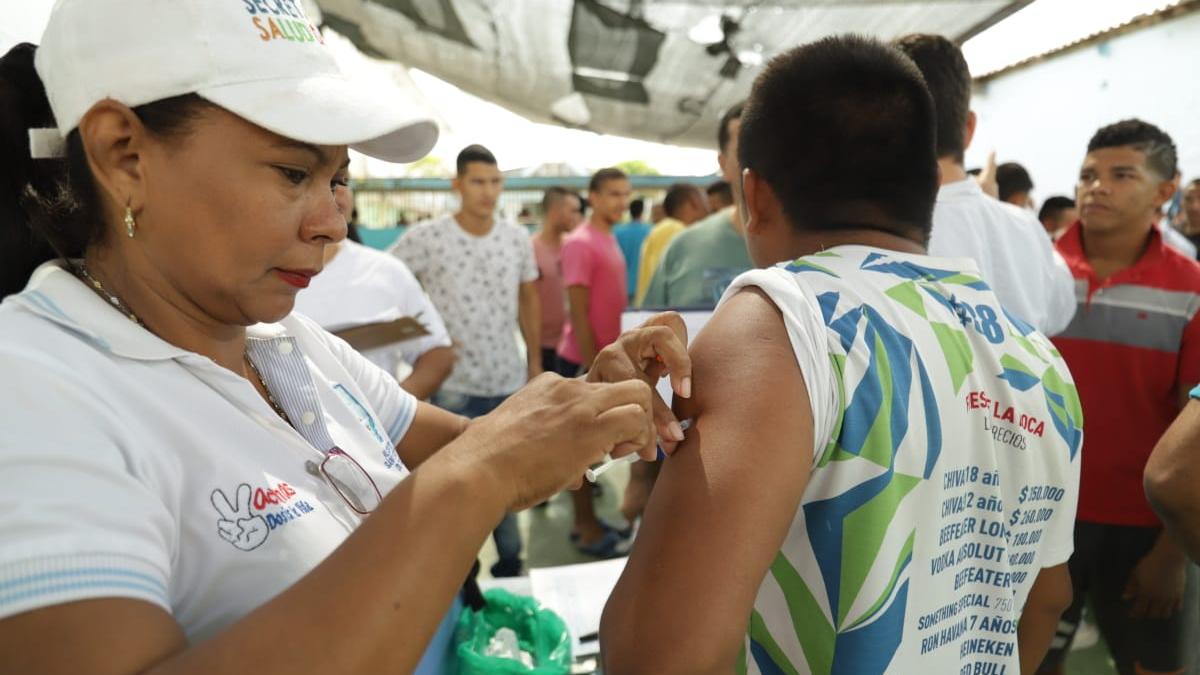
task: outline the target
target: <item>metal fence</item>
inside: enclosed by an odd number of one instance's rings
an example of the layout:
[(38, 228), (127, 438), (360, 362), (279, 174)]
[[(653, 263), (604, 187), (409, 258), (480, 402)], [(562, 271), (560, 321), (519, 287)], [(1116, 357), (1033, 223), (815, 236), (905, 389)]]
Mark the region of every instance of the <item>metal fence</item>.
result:
[[(450, 179), (366, 179), (352, 182), (360, 225), (372, 229), (402, 227), (455, 211), (459, 204), (457, 195), (452, 191)], [(586, 176), (565, 177), (506, 177), (505, 189), (497, 206), (501, 216), (516, 223), (522, 211), (527, 211), (529, 220), (536, 222), (540, 220), (542, 194), (547, 188), (558, 185), (585, 194), (590, 177)], [(660, 203), (667, 189), (675, 183), (686, 183), (698, 185), (703, 189), (716, 180), (718, 176), (630, 176), (634, 196)], [(648, 218), (650, 204), (645, 212)]]

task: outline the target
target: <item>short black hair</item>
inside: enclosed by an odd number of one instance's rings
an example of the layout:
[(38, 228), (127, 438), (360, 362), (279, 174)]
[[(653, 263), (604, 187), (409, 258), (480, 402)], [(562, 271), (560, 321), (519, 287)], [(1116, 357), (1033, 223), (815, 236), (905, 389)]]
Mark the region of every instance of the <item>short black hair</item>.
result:
[(679, 209), (690, 200), (696, 198), (701, 194), (698, 187), (689, 183), (675, 183), (669, 187), (663, 201), (663, 208), (667, 216), (673, 217), (677, 214)]
[(746, 101), (742, 100), (728, 108), (723, 114), (719, 121), (718, 134), (718, 148), (719, 152), (724, 153), (731, 138), (731, 134), (729, 128), (731, 122), (742, 117), (746, 103)]
[(628, 176), (623, 170), (613, 167), (601, 169), (594, 174), (589, 183), (589, 192), (598, 192), (606, 182), (613, 180), (628, 180)]
[(732, 190), (731, 186), (727, 181), (720, 179), (708, 185), (705, 191), (707, 195), (718, 194), (730, 201), (732, 200)]
[(568, 188), (561, 186), (551, 186), (544, 191), (543, 197), (541, 203), (543, 214), (546, 213), (564, 199), (571, 197), (579, 199), (578, 194)]
[(629, 209), (630, 215), (633, 220), (640, 220), (645, 208), (645, 198), (637, 198), (630, 203)]
[(962, 164), (965, 147), (965, 128), (970, 108), (971, 78), (968, 66), (960, 48), (950, 40), (940, 35), (924, 34), (910, 34), (894, 41), (893, 45), (907, 55), (917, 66), (923, 76), (934, 102), (937, 120), (937, 154), (939, 158), (949, 157)]
[(1099, 149), (1130, 146), (1146, 156), (1146, 165), (1163, 180), (1172, 180), (1178, 172), (1176, 146), (1169, 135), (1156, 126), (1136, 118), (1130, 118), (1101, 128), (1093, 136), (1089, 142), (1086, 152), (1091, 153)]
[(998, 187), (998, 196), (1001, 201), (1007, 201), (1012, 195), (1033, 190), (1034, 185), (1028, 172), (1020, 163), (1006, 162), (997, 166), (996, 173), (996, 179)]
[(1044, 201), (1039, 211), (1038, 215), (1039, 221), (1044, 221), (1058, 218), (1062, 211), (1075, 208), (1076, 205), (1074, 200), (1065, 196), (1051, 196)]
[(465, 174), (469, 163), (478, 162), (494, 166), (498, 165), (497, 161), (492, 152), (482, 145), (476, 144), (472, 144), (463, 149), (456, 158), (456, 167), (457, 175), (461, 176)]
[[(771, 60), (756, 80), (742, 118), (739, 153), (740, 165), (756, 172), (771, 186), (793, 226), (808, 229), (884, 229), (922, 241), (927, 240), (938, 183), (937, 157), (934, 150), (935, 116), (932, 99), (917, 68), (898, 51), (872, 38), (850, 35), (822, 39), (787, 52)], [(874, 207), (891, 222), (852, 222), (859, 218), (846, 213)]]

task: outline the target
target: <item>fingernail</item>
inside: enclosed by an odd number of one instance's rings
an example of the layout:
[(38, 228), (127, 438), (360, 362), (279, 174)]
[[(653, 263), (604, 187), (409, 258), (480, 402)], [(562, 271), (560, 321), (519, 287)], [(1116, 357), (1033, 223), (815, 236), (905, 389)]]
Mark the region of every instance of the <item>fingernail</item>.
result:
[(678, 422), (672, 422), (668, 428), (672, 440), (679, 442), (684, 440), (684, 431)]
[(691, 380), (690, 376), (688, 376), (681, 379), (681, 390), (680, 395), (684, 398), (691, 398)]

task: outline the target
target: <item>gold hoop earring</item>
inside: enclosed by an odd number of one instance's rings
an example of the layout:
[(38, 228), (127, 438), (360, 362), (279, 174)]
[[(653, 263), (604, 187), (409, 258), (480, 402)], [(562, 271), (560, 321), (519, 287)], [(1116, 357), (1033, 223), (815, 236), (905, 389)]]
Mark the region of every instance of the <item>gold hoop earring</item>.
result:
[(131, 238), (135, 237), (136, 223), (130, 207), (128, 205), (125, 210), (124, 223), (128, 237)]

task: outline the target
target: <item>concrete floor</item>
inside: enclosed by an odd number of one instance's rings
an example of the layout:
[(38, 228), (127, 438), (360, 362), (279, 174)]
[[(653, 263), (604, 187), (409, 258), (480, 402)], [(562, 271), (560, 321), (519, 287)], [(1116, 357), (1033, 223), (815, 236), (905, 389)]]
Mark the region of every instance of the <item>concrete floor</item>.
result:
[[(547, 506), (528, 510), (519, 514), (518, 520), (524, 546), (524, 557), (527, 569), (588, 562), (594, 562), (596, 558), (579, 553), (567, 539), (573, 522), (573, 508), (570, 492), (563, 492), (552, 498)], [(615, 525), (624, 525), (624, 521), (619, 512), (620, 500), (629, 476), (628, 464), (615, 467), (600, 477), (604, 493), (594, 500), (598, 517)], [(494, 542), (489, 539), (480, 553), (480, 558), (483, 575), (487, 577), (487, 571), (497, 558)]]
[[(524, 555), (527, 568), (545, 567), (595, 561), (595, 559), (579, 553), (567, 539), (572, 523), (573, 511), (570, 493), (563, 492), (553, 498), (546, 507), (527, 510), (519, 514), (519, 524), (525, 546)], [(619, 509), (621, 494), (628, 480), (628, 466), (615, 468), (600, 478), (605, 490), (595, 501), (598, 516), (614, 524), (624, 524)], [(1067, 663), (1069, 675), (1117, 675), (1106, 648), (1102, 642), (1090, 648), (1073, 652)], [(488, 576), (487, 571), (497, 558), (494, 544), (489, 538), (480, 554), (483, 578)]]
[(1101, 641), (1094, 646), (1087, 649), (1072, 652), (1067, 662), (1067, 671), (1069, 675), (1116, 675), (1117, 671), (1109, 655), (1107, 647)]

